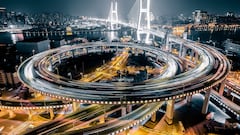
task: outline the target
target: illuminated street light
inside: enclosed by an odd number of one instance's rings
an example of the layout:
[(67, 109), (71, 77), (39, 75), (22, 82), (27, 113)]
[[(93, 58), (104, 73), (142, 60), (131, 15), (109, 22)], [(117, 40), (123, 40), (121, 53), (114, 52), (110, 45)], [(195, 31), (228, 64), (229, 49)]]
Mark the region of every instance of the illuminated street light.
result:
[(59, 77), (59, 71), (58, 67), (55, 67), (56, 72), (57, 70), (57, 74)]
[(69, 79), (72, 80), (73, 79), (72, 74), (70, 71), (67, 75), (71, 78)]
[(32, 50), (32, 55), (35, 55), (35, 49)]
[(20, 56), (20, 63), (24, 62), (23, 61), (23, 56)]

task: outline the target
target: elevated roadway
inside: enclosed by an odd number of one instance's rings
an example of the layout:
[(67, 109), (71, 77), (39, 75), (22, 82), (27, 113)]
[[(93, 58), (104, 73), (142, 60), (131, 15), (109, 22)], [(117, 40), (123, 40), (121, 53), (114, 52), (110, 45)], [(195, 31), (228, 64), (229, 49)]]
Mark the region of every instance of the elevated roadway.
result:
[[(61, 48), (47, 51), (36, 55), (23, 62), (18, 71), (19, 78), (27, 86), (45, 95), (64, 100), (83, 103), (94, 104), (112, 104), (116, 105), (131, 104), (145, 104), (136, 110), (116, 120), (114, 120), (88, 128), (66, 132), (70, 134), (79, 133), (93, 134), (97, 133), (108, 134), (115, 134), (121, 132), (141, 123), (152, 115), (162, 105), (158, 102), (165, 101), (170, 101), (181, 98), (189, 96), (205, 91), (210, 91), (215, 86), (222, 83), (228, 75), (231, 67), (226, 57), (214, 49), (208, 46), (192, 41), (179, 38), (165, 32), (166, 31), (148, 30), (143, 28), (144, 31), (161, 38), (167, 38), (166, 46), (164, 51), (159, 48), (147, 45), (128, 43), (91, 43)], [(134, 48), (146, 51), (147, 55), (152, 57), (157, 61), (159, 60), (165, 62), (167, 66), (167, 68), (163, 75), (140, 83), (123, 83), (119, 84), (113, 83), (102, 83), (84, 82), (77, 80), (73, 80), (54, 74), (53, 69), (64, 59), (83, 55), (87, 53), (96, 52), (101, 52), (103, 47), (108, 47), (112, 51), (117, 50), (121, 51), (125, 48)], [(197, 61), (195, 66), (178, 75), (177, 72), (182, 65), (181, 59), (185, 58), (184, 48), (190, 49), (195, 55)], [(178, 56), (171, 54), (171, 43), (178, 44), (182, 49), (178, 55)], [(134, 28), (137, 28), (130, 24), (119, 22), (119, 24)], [(107, 20), (95, 19), (97, 21), (103, 21), (107, 22)]]

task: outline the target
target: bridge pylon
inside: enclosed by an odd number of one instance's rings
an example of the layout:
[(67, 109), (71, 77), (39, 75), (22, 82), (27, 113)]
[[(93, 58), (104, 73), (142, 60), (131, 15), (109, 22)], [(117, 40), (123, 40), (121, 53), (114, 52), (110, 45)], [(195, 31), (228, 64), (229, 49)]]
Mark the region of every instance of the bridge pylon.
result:
[(109, 14), (108, 19), (110, 22), (111, 27), (110, 25), (111, 29), (112, 30), (113, 30), (117, 28), (119, 19), (118, 18), (118, 2), (116, 0), (112, 0), (111, 3), (110, 11)]
[[(151, 26), (150, 10), (150, 0), (138, 0), (140, 4), (139, 3), (140, 7), (138, 18), (137, 31), (137, 39), (140, 40), (141, 40), (141, 35), (144, 34), (146, 35), (145, 41), (146, 43), (149, 42), (150, 33), (148, 32), (146, 32), (146, 30), (150, 30)], [(145, 19), (144, 17), (145, 15)]]

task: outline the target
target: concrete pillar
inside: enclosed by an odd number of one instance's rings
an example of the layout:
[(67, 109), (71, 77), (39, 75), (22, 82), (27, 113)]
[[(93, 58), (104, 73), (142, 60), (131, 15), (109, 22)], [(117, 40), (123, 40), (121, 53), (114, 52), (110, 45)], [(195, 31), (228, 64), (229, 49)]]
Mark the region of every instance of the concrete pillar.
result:
[(187, 50), (184, 46), (182, 50), (182, 51), (181, 55), (182, 54), (181, 56), (184, 58), (185, 58)]
[(99, 118), (99, 122), (100, 124), (105, 123), (105, 115), (104, 115)]
[(183, 48), (183, 44), (180, 44), (179, 53), (179, 57), (181, 57)]
[(121, 116), (125, 116), (127, 112), (126, 109), (126, 107), (123, 107), (121, 111)]
[(227, 96), (230, 96), (232, 92), (229, 88), (227, 91)]
[(58, 56), (59, 64), (61, 64), (61, 55), (59, 54)]
[(15, 89), (16, 87), (14, 79), (13, 74), (14, 73), (10, 73), (12, 82), (12, 85)]
[(192, 98), (192, 96), (190, 95), (186, 97), (187, 103), (189, 104), (191, 102)]
[(223, 95), (226, 82), (226, 78), (225, 81), (224, 79), (220, 85), (219, 90), (219, 95), (223, 96), (221, 95)]
[(10, 120), (11, 119), (15, 117), (17, 115), (11, 110), (7, 110), (7, 111), (9, 115)]
[(72, 52), (72, 57), (74, 58), (75, 57), (75, 53), (73, 49), (71, 52)]
[(206, 91), (205, 96), (205, 97), (202, 108), (202, 114), (207, 114), (209, 103), (211, 91), (211, 89), (210, 89)]
[(52, 59), (50, 59), (49, 63), (50, 61), (49, 65), (50, 63), (50, 70), (53, 71)]
[(192, 50), (191, 51), (191, 59), (189, 60), (193, 61), (194, 55), (195, 52)]
[(132, 111), (132, 105), (127, 105), (127, 113), (133, 112)]
[(169, 52), (172, 52), (172, 44), (169, 44)]
[(169, 49), (169, 47), (168, 49), (170, 42), (169, 44), (169, 39), (170, 38), (166, 37), (166, 43), (164, 44), (166, 44), (165, 48), (167, 52)]
[(50, 110), (49, 108), (50, 118), (52, 121), (54, 118), (54, 112), (52, 107)]
[(126, 129), (128, 130), (125, 130), (125, 135), (129, 135), (129, 133), (130, 129)]
[(153, 113), (152, 117), (151, 115), (151, 120), (152, 122), (156, 122), (156, 111), (155, 113)]
[(173, 124), (174, 109), (174, 106), (175, 100), (168, 100), (167, 103), (166, 113), (165, 120), (167, 123), (168, 124), (170, 125)]
[(196, 51), (195, 55), (195, 59), (194, 64), (196, 64), (198, 60), (199, 55), (198, 54)]
[(116, 46), (116, 52), (118, 52), (118, 46)]
[(72, 102), (72, 108), (73, 112), (78, 111), (80, 108), (80, 103), (76, 102)]
[(30, 120), (31, 122), (32, 118), (33, 115), (31, 110), (28, 110), (28, 120)]

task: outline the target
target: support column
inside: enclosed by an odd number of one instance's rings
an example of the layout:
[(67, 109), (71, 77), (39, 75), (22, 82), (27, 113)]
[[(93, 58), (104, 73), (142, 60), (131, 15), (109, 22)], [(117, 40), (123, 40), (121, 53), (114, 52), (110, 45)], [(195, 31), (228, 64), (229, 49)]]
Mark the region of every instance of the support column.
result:
[(202, 108), (202, 114), (207, 114), (209, 103), (211, 91), (211, 89), (210, 89), (206, 91), (205, 97)]
[(172, 44), (169, 44), (169, 52), (172, 53)]
[(185, 58), (187, 49), (184, 47), (183, 46), (182, 52), (183, 53), (181, 53), (183, 58)]
[(58, 55), (59, 63), (60, 65), (61, 63), (61, 54)]
[(121, 116), (125, 116), (127, 112), (126, 107), (123, 107), (121, 110)]
[(194, 55), (194, 51), (192, 49), (191, 52), (191, 59), (189, 59), (193, 62)]
[(74, 58), (75, 57), (75, 53), (73, 49), (71, 52), (72, 52), (72, 57)]
[(197, 51), (195, 54), (195, 59), (194, 64), (196, 64), (198, 60), (198, 56), (199, 58)]
[(50, 59), (50, 70), (53, 71), (52, 59)]
[(99, 122), (100, 124), (105, 123), (105, 115), (104, 115), (99, 118)]
[(227, 96), (230, 96), (232, 92), (229, 88), (227, 91)]
[(54, 112), (52, 107), (50, 110), (49, 108), (50, 118), (52, 121), (54, 118)]
[(129, 133), (130, 129), (126, 129), (128, 130), (125, 130), (125, 135), (129, 135)]
[(155, 113), (153, 113), (152, 117), (151, 115), (151, 120), (152, 122), (156, 122), (156, 111)]
[(183, 48), (183, 44), (180, 44), (179, 51), (179, 57), (181, 57)]
[(73, 112), (78, 111), (80, 108), (80, 103), (76, 102), (72, 102), (72, 108)]
[(169, 46), (170, 42), (169, 44), (169, 38), (167, 36), (166, 39), (165, 48), (164, 48), (167, 52), (169, 50)]
[(191, 104), (190, 103), (192, 99), (192, 96), (190, 95), (186, 97), (187, 103), (187, 104)]
[(167, 123), (168, 124), (170, 125), (173, 124), (174, 109), (174, 106), (175, 100), (168, 100), (167, 103), (166, 113), (165, 120)]
[(28, 120), (30, 120), (31, 122), (32, 118), (33, 114), (32, 114), (31, 110), (28, 110)]
[(132, 105), (127, 105), (127, 113), (133, 112), (132, 111)]
[(10, 73), (12, 82), (12, 85), (15, 89), (16, 87), (14, 79), (13, 74), (14, 73)]
[(224, 79), (220, 85), (219, 91), (219, 95), (223, 96), (221, 95), (223, 95), (226, 82), (226, 78), (225, 81)]

